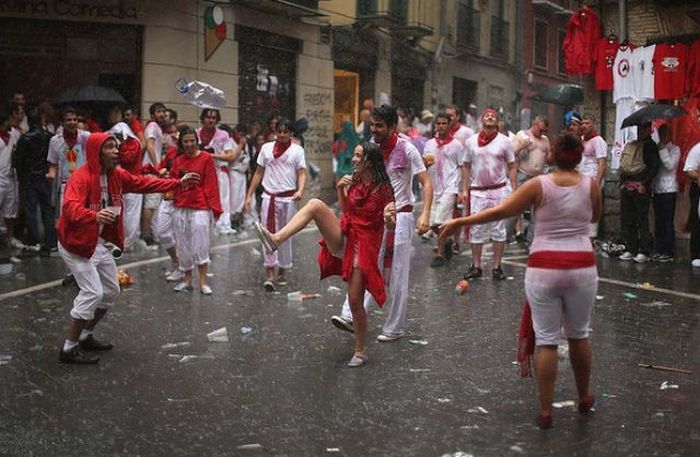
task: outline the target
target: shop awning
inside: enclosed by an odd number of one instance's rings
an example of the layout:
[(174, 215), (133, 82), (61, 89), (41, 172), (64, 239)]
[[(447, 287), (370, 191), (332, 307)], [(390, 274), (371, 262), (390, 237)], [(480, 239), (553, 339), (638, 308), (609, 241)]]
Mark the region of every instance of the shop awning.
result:
[(231, 4), (244, 6), (264, 12), (272, 14), (284, 15), (292, 18), (315, 17), (324, 17), (329, 16), (315, 8), (303, 5), (309, 1), (297, 0), (230, 0)]

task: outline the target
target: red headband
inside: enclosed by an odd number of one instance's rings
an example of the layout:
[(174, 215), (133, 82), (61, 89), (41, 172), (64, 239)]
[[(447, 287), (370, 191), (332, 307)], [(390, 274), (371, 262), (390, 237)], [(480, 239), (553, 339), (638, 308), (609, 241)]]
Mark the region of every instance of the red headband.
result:
[(499, 117), (498, 113), (496, 110), (492, 109), (487, 109), (482, 112), (482, 119), (486, 114), (491, 113), (496, 116), (497, 120)]

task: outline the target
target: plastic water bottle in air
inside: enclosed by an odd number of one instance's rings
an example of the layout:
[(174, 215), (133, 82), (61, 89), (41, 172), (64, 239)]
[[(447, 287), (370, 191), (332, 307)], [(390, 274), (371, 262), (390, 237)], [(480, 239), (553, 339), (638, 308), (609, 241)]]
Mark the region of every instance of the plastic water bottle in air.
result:
[(224, 92), (206, 83), (197, 80), (188, 82), (182, 77), (176, 81), (175, 86), (181, 96), (191, 104), (200, 108), (211, 108), (220, 109), (224, 107), (226, 102)]

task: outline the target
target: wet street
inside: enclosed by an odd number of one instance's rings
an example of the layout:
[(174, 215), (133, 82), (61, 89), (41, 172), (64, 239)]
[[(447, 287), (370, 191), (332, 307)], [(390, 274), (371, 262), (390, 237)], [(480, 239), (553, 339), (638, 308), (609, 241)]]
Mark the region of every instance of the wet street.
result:
[[(218, 239), (212, 253), (212, 297), (198, 292), (179, 294), (162, 277), (168, 263), (162, 251), (125, 255), (120, 261), (136, 279), (98, 330), (97, 337), (115, 343), (115, 350), (102, 355), (98, 366), (66, 366), (57, 362), (76, 288), (59, 286), (65, 267), (60, 259), (26, 258), (10, 276), (0, 276), (0, 352), (13, 357), (0, 363), (0, 456), (224, 456), (236, 455), (454, 456), (559, 455), (624, 456), (691, 456), (700, 453), (700, 272), (693, 273), (687, 263), (639, 265), (600, 258), (601, 281), (592, 321), (593, 361), (592, 390), (599, 397), (595, 413), (584, 418), (575, 411), (575, 386), (567, 360), (560, 359), (553, 430), (541, 431), (533, 424), (538, 405), (534, 380), (518, 378), (514, 364), (517, 332), (522, 303), (525, 251), (512, 243), (504, 268), (510, 279), (497, 284), (490, 277), (490, 263), (486, 261), (485, 278), (474, 282), (463, 297), (455, 294), (453, 287), (471, 261), (467, 255), (457, 256), (446, 269), (429, 269), (433, 249), (414, 236), (409, 309), (410, 336), (388, 344), (375, 341), (384, 317), (376, 307), (370, 314), (369, 364), (359, 369), (346, 368), (352, 349), (352, 336), (333, 327), (328, 318), (339, 312), (345, 288), (339, 279), (319, 281), (316, 261), (318, 233), (311, 228), (295, 239), (295, 265), (288, 285), (271, 294), (263, 291), (259, 243), (252, 239)], [(321, 293), (321, 298), (289, 303), (287, 292)], [(639, 362), (691, 370), (692, 375), (638, 367)], [(208, 342), (207, 333), (226, 327), (229, 342)]]

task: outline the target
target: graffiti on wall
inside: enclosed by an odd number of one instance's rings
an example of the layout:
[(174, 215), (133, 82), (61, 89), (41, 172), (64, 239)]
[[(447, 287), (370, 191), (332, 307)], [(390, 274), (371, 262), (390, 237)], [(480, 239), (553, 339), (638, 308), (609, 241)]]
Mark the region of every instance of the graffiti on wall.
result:
[(305, 149), (307, 153), (324, 154), (331, 154), (333, 138), (333, 102), (331, 92), (316, 92), (314, 93), (307, 93), (303, 95), (301, 106), (300, 115), (308, 120), (308, 129), (304, 135)]

